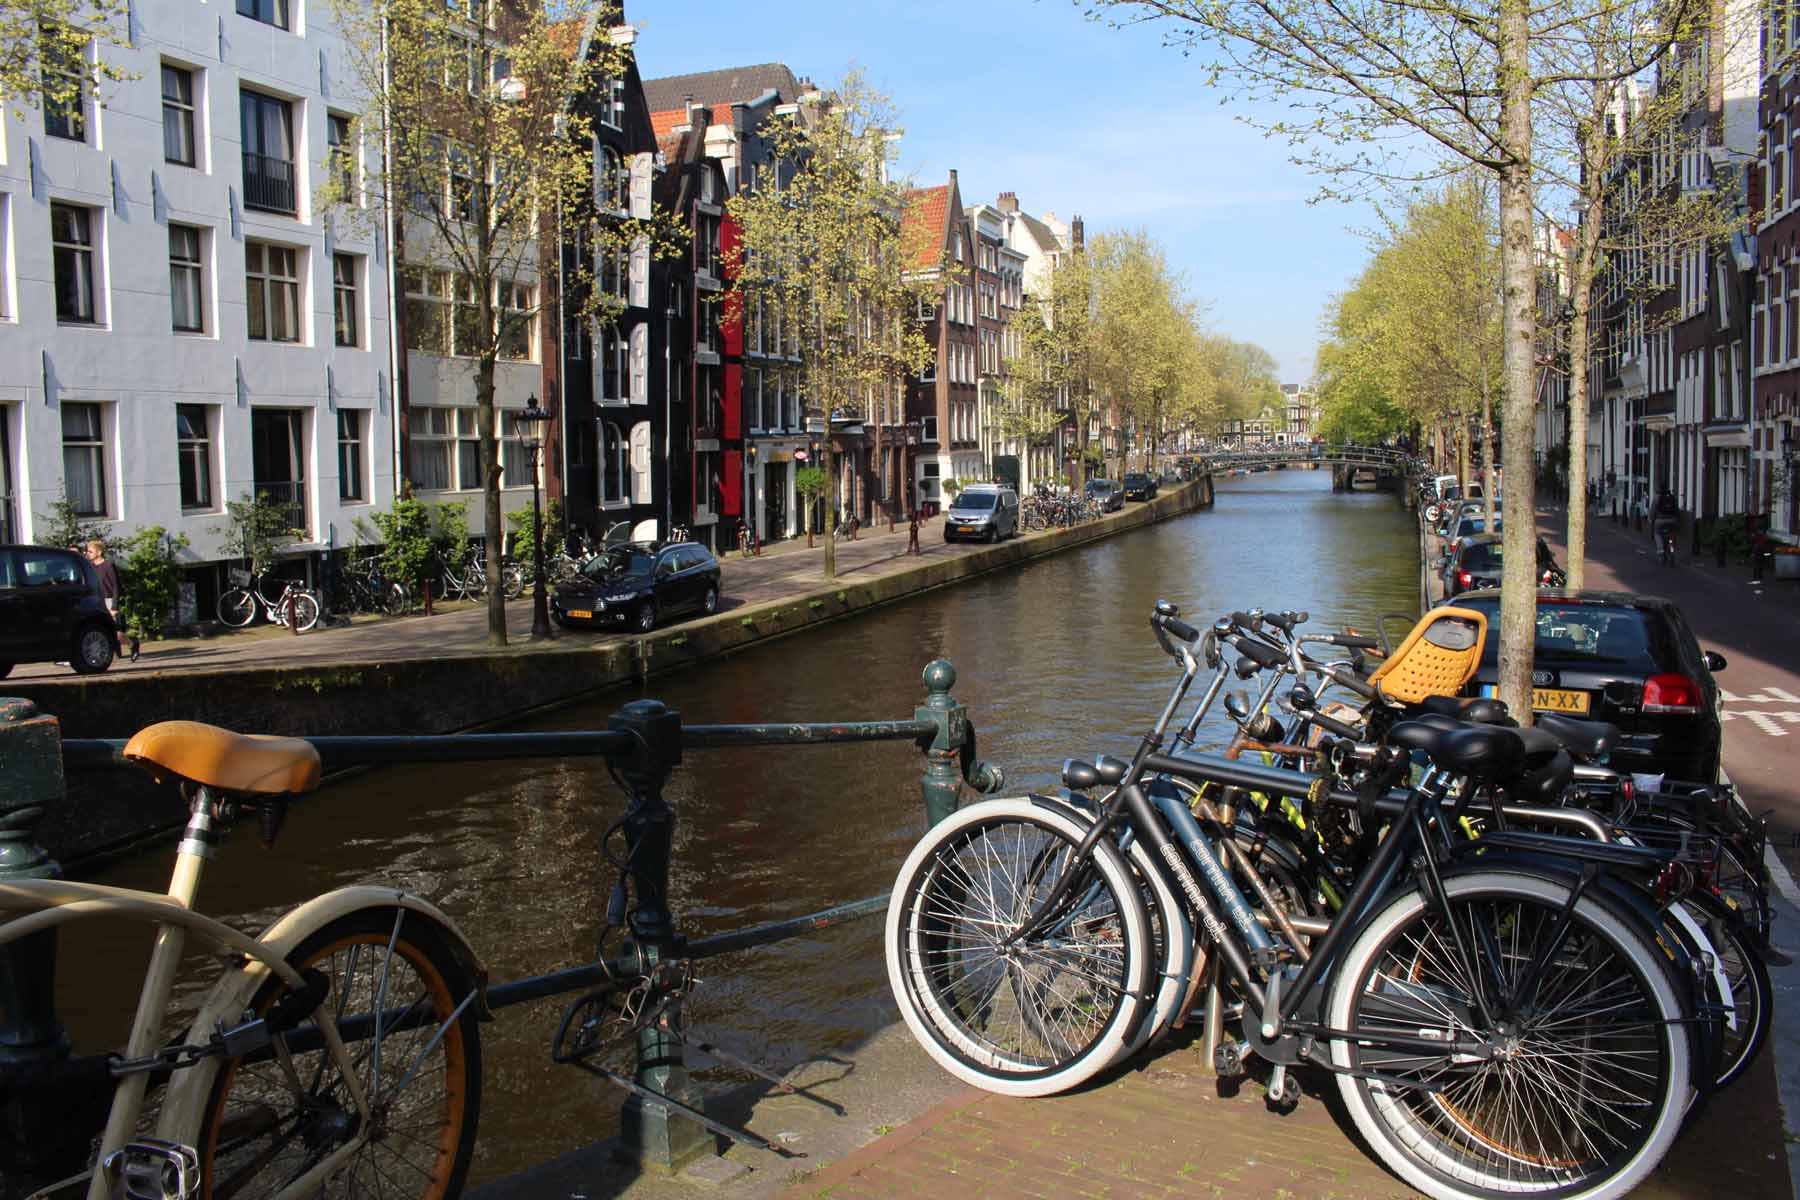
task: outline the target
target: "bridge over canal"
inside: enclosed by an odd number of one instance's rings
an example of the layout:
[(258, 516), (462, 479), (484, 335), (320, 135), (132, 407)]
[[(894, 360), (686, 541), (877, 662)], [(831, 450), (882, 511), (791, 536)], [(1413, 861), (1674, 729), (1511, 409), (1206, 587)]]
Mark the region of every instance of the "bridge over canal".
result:
[(1328, 467), (1332, 470), (1333, 492), (1351, 491), (1358, 476), (1371, 475), (1378, 490), (1401, 490), (1411, 456), (1403, 451), (1385, 447), (1348, 444), (1297, 443), (1289, 445), (1211, 451), (1198, 457), (1203, 470), (1216, 474), (1245, 470), (1249, 471), (1296, 467)]

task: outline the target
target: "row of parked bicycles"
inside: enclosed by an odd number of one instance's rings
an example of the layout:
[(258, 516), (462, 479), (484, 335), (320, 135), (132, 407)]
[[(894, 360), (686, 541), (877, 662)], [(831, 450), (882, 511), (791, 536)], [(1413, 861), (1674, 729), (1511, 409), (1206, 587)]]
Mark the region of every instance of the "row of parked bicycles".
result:
[(1091, 497), (1083, 494), (1040, 487), (1032, 496), (1024, 500), (1021, 507), (1021, 522), (1025, 530), (1034, 532), (1052, 528), (1069, 527), (1099, 519), (1102, 514), (1099, 503)]
[[(1522, 728), (1497, 700), (1457, 698), (1476, 670), (1487, 631), (1482, 613), (1448, 606), (1430, 611), (1398, 645), (1348, 632), (1307, 632), (1305, 613), (1235, 612), (1199, 628), (1159, 602), (1150, 631), (1178, 665), (1171, 693), (1130, 757), (1067, 760), (1060, 793), (981, 801), (933, 827), (903, 863), (888, 908), (885, 941), (889, 980), (908, 1027), (938, 1064), (963, 1080), (998, 1093), (1034, 1097), (1067, 1091), (1201, 1015), (1235, 1032), (1215, 1045), (1221, 1075), (1265, 1069), (1270, 1104), (1297, 1103), (1296, 1066), (1329, 1071), (1366, 1147), (1405, 1181), (1433, 1197), (1553, 1196), (1608, 1200), (1642, 1182), (1713, 1093), (1740, 1080), (1765, 1043), (1771, 1020), (1764, 828), (1728, 787), (1705, 780), (1644, 791), (1606, 763), (1620, 731), (1602, 722), (1544, 715)], [(1203, 721), (1222, 703), (1235, 732), (1222, 754), (1196, 751)]]

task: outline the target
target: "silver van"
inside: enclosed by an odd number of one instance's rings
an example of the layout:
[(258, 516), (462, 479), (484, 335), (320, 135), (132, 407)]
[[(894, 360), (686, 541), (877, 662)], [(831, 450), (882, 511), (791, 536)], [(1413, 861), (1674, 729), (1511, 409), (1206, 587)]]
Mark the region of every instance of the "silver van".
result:
[(944, 531), (945, 542), (969, 539), (995, 542), (1015, 535), (1019, 530), (1020, 507), (1017, 495), (1011, 487), (1003, 484), (977, 484), (968, 486), (959, 492), (946, 513)]

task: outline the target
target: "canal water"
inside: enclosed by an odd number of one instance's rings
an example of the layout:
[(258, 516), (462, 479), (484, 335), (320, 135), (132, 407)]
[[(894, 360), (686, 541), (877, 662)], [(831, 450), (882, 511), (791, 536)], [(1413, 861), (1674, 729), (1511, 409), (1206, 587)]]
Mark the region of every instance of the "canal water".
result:
[[(979, 733), (981, 755), (1008, 770), (1010, 790), (1051, 786), (1065, 756), (1125, 752), (1155, 717), (1175, 676), (1146, 626), (1155, 599), (1172, 599), (1197, 625), (1233, 608), (1309, 609), (1318, 628), (1351, 623), (1369, 630), (1387, 613), (1417, 613), (1417, 527), (1390, 493), (1333, 494), (1327, 471), (1278, 471), (1220, 481), (1215, 508), (911, 600), (652, 682), (646, 689), (696, 723), (910, 718), (926, 661), (950, 658)], [(620, 795), (601, 764), (577, 761), (423, 766), (384, 770), (329, 789), (295, 810), (276, 850), (264, 852), (246, 827), (208, 871), (199, 907), (256, 929), (299, 900), (347, 883), (385, 881), (433, 899), (459, 921), (499, 982), (590, 961), (612, 876), (595, 855), (596, 836), (621, 812)], [(680, 818), (672, 892), (682, 929), (695, 936), (794, 915), (883, 892), (922, 826), (919, 754), (911, 745), (690, 752), (668, 794)], [(887, 992), (877, 918), (702, 964), (689, 1022), (716, 1041), (779, 1071), (808, 1058), (845, 1053), (897, 1018)], [(484, 1082), (476, 1181), (517, 1170), (611, 1133), (620, 1096), (598, 1081), (547, 1060), (563, 999), (509, 1009), (483, 1028)], [(140, 979), (145, 939), (134, 930), (68, 934), (59, 1004), (77, 1035), (120, 1037), (132, 995), (111, 994), (101, 981)], [(619, 691), (519, 728), (595, 728), (633, 692)], [(159, 889), (166, 885), (167, 851), (112, 868), (100, 882)]]

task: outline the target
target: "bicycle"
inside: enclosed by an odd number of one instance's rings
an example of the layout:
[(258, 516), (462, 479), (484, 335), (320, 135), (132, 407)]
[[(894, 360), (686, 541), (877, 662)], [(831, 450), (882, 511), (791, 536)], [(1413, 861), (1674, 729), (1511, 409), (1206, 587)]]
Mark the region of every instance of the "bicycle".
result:
[(740, 557), (747, 559), (760, 556), (762, 551), (753, 526), (746, 522), (740, 522), (737, 537), (737, 546)]
[(405, 585), (396, 580), (389, 580), (374, 558), (346, 567), (340, 574), (346, 604), (352, 611), (375, 613), (397, 616), (404, 614), (410, 606), (411, 598)]
[(319, 619), (320, 605), (317, 596), (295, 580), (286, 580), (279, 596), (270, 598), (263, 589), (269, 578), (266, 574), (252, 580), (246, 573), (233, 571), (232, 579), (236, 585), (221, 595), (217, 604), (217, 612), (221, 623), (233, 628), (246, 628), (261, 614), (269, 623), (292, 627), (301, 632), (312, 630)]
[(836, 524), (831, 535), (834, 541), (852, 541), (857, 540), (859, 525), (856, 517), (852, 515), (845, 518)]
[[(1435, 765), (1417, 784), (1396, 791), (1388, 774), (1357, 790), (1325, 777), (1209, 756), (1159, 754), (1173, 713), (1200, 670), (1189, 646), (1199, 635), (1161, 603), (1152, 624), (1160, 644), (1184, 666), (1171, 700), (1130, 761), (1066, 762), (1062, 779), (1072, 792), (1111, 789), (1089, 808), (1043, 796), (977, 803), (933, 827), (905, 860), (889, 905), (885, 939), (889, 981), (910, 1031), (939, 1065), (966, 1082), (1003, 1094), (1040, 1097), (1078, 1085), (1138, 1046), (1140, 1025), (1159, 1009), (1166, 953), (1190, 910), (1209, 973), (1236, 993), (1244, 1040), (1221, 1047), (1214, 1065), (1225, 1075), (1242, 1074), (1251, 1055), (1271, 1062), (1270, 1103), (1290, 1106), (1300, 1095), (1288, 1068), (1306, 1061), (1330, 1070), (1364, 1141), (1393, 1172), (1435, 1198), (1550, 1192), (1599, 1200), (1622, 1196), (1649, 1173), (1674, 1141), (1691, 1096), (1708, 1082), (1708, 1046), (1692, 988), (1692, 962), (1610, 871), (1666, 863), (1657, 853), (1556, 838), (1558, 861), (1493, 837), (1476, 858), (1453, 855), (1447, 834), (1453, 788), (1504, 757), (1511, 731), (1400, 726)], [(1238, 788), (1383, 815), (1388, 828), (1333, 920), (1264, 920), (1219, 857), (1214, 838), (1180, 799), (1151, 794), (1149, 774)], [(1149, 888), (1118, 847), (1122, 839), (1145, 843), (1152, 873), (1167, 876), (1164, 890)], [(1191, 966), (1184, 981), (1191, 997), (1204, 976)]]
[(1675, 566), (1676, 557), (1675, 530), (1673, 521), (1659, 521), (1656, 525), (1656, 538), (1660, 563), (1665, 566)]
[[(314, 747), (299, 739), (249, 737), (191, 721), (149, 725), (130, 740), (123, 756), (159, 779), (178, 783), (191, 811), (167, 894), (62, 880), (0, 882), (0, 907), (17, 911), (0, 924), (0, 945), (94, 915), (146, 922), (157, 931), (130, 1034), (122, 1050), (65, 1059), (8, 1082), (9, 1090), (37, 1091), (60, 1111), (107, 1110), (103, 1129), (70, 1128), (81, 1141), (99, 1135), (94, 1164), (45, 1192), (87, 1184), (87, 1200), (108, 1200), (110, 1175), (190, 1170), (200, 1196), (257, 1195), (292, 1200), (382, 1179), (422, 1198), (458, 1195), (472, 1156), (480, 1104), (479, 1017), (485, 1016), (485, 970), (465, 937), (442, 911), (413, 894), (375, 885), (340, 888), (302, 903), (254, 938), (191, 908), (202, 874), (240, 813), (257, 813), (265, 845), (275, 841), (292, 799), (317, 787), (320, 763)], [(161, 1029), (188, 939), (211, 943), (230, 963), (180, 1041), (164, 1042)], [(143, 1137), (139, 1125), (153, 1114), (155, 1139)], [(161, 1102), (145, 1108), (152, 1087)]]

